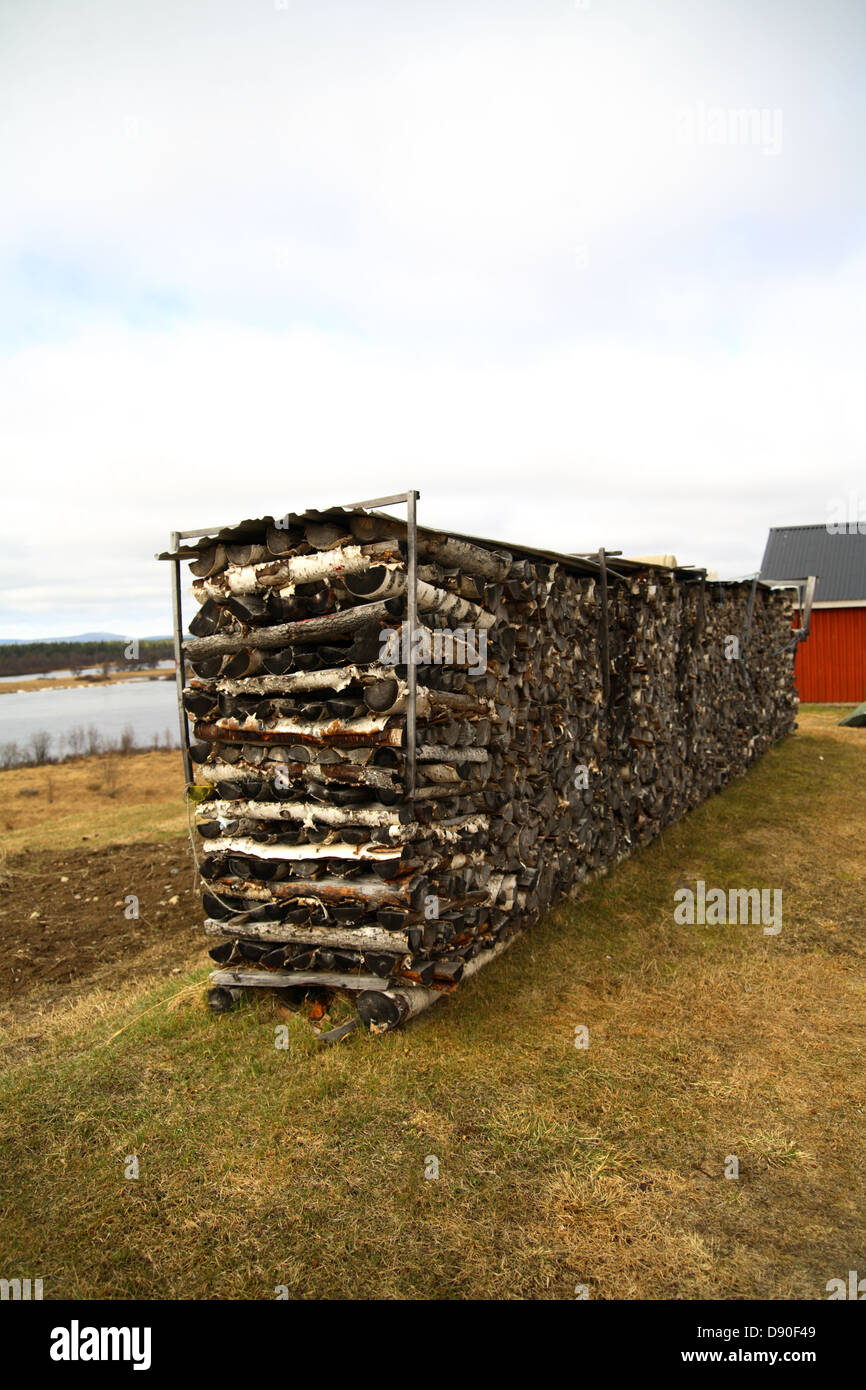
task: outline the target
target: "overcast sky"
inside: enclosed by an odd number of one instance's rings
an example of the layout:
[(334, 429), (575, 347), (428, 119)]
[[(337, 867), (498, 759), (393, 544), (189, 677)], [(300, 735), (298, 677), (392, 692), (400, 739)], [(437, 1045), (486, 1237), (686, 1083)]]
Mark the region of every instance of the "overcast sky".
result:
[(856, 0), (294, 0), (7, 0), (0, 9), (0, 409), (3, 469), (0, 637), (48, 636), (100, 629), (141, 636), (170, 630), (167, 569), (152, 559), (171, 531), (419, 487), (421, 522), (558, 549), (665, 553), (733, 575), (756, 570), (770, 525), (821, 522), (847, 497), (853, 520), (866, 503), (864, 424), (866, 345), (866, 3)]

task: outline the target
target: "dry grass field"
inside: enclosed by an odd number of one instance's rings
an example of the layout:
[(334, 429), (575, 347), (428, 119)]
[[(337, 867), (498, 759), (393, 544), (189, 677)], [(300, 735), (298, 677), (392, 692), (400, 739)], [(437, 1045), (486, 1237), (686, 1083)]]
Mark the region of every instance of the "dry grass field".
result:
[[(191, 887), (177, 753), (124, 758), (119, 787), (105, 789), (98, 764), (0, 773), (7, 857), (0, 900), (7, 941), (18, 916), (52, 919), (51, 874), (92, 878), (98, 860), (113, 904), (153, 860), (152, 931), (117, 948), (111, 960), (80, 960), (63, 980), (41, 982), (38, 970), (6, 996), (2, 1028), (0, 1275), (43, 1278), (46, 1298), (270, 1299), (279, 1285), (296, 1298), (572, 1299), (579, 1283), (598, 1299), (824, 1299), (827, 1280), (866, 1266), (864, 1083), (866, 730), (838, 729), (839, 710), (803, 710), (800, 729), (750, 772), (572, 902), (562, 905), (487, 970), (402, 1032), (375, 1038), (362, 1034), (319, 1052), (308, 1021), (267, 994), (220, 1018), (203, 1005), (207, 965), (193, 892), (165, 909), (167, 886)], [(673, 917), (675, 889), (700, 879), (713, 886), (782, 889), (783, 931), (768, 937), (759, 926), (679, 927)], [(53, 799), (18, 798), (17, 788), (53, 776)], [(123, 1176), (129, 1154), (140, 1159), (138, 1180)], [(574, 1047), (578, 1025), (590, 1030), (587, 1050)], [(275, 1048), (275, 1030), (284, 1024), (288, 1046)], [(740, 1177), (724, 1177), (734, 1154)]]
[(186, 834), (187, 821), (183, 799), (183, 776), (179, 752), (164, 751), (83, 757), (65, 763), (0, 770), (0, 843), (7, 856), (62, 850), (83, 852), (94, 848), (145, 840), (157, 841)]
[(0, 688), (0, 695), (49, 689), (54, 690), (120, 683), (131, 680), (154, 679), (174, 680), (174, 675), (156, 667), (148, 667), (126, 671), (113, 671), (106, 675), (75, 675), (67, 677), (53, 677), (25, 676), (17, 680), (4, 681)]

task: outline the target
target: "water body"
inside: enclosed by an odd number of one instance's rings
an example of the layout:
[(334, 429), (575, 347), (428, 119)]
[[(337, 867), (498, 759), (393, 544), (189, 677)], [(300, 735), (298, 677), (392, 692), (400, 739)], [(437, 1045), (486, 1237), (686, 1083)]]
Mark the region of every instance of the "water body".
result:
[(157, 735), (163, 744), (167, 732), (171, 747), (179, 744), (176, 690), (174, 680), (133, 679), (124, 682), (88, 687), (0, 694), (0, 745), (15, 743), (25, 749), (34, 734), (44, 731), (50, 735), (49, 757), (55, 757), (67, 751), (67, 740), (71, 729), (95, 726), (102, 740), (116, 743), (127, 725), (132, 727), (137, 745), (150, 746)]

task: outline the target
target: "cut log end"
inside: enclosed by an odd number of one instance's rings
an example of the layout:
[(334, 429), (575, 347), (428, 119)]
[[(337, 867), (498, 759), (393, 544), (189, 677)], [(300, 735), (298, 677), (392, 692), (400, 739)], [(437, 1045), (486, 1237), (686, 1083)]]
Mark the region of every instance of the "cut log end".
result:
[(381, 991), (369, 990), (360, 994), (357, 1001), (358, 1014), (366, 1027), (372, 1031), (387, 1031), (398, 1026), (404, 1015), (397, 999)]
[(215, 987), (208, 991), (207, 1001), (209, 1009), (216, 1014), (226, 1013), (236, 1008), (240, 1001), (243, 991), (239, 989), (220, 987)]

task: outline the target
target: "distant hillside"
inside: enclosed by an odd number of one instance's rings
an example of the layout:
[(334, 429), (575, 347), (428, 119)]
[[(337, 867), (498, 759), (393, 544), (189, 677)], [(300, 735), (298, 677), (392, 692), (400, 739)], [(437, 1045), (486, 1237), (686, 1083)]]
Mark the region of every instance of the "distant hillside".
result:
[[(130, 639), (129, 635), (101, 632), (89, 632), (69, 636), (38, 639), (0, 638), (0, 645), (33, 645), (34, 641), (58, 643), (102, 642), (120, 642), (126, 644)], [(158, 634), (139, 639), (141, 641), (170, 641), (171, 637), (167, 634)]]

